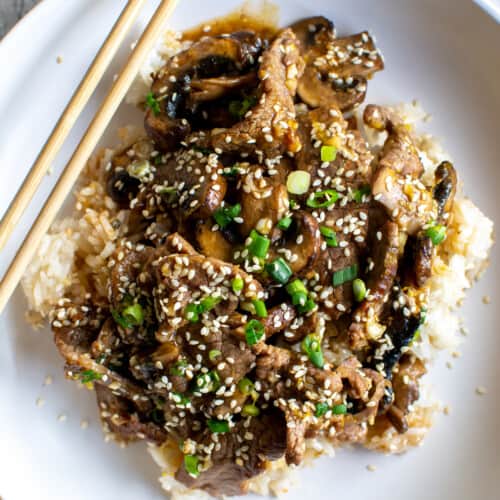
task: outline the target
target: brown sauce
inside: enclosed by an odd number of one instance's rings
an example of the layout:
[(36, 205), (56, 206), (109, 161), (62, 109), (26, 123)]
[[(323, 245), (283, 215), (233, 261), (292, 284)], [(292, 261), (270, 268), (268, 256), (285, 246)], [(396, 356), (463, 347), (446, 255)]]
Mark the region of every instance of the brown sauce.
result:
[(245, 30), (250, 30), (255, 32), (265, 39), (272, 39), (275, 35), (278, 29), (277, 23), (273, 22), (273, 18), (278, 16), (270, 15), (270, 21), (267, 17), (267, 10), (260, 13), (250, 13), (245, 11), (244, 7), (222, 17), (216, 18), (184, 31), (181, 39), (194, 41), (199, 39), (204, 36), (213, 36)]

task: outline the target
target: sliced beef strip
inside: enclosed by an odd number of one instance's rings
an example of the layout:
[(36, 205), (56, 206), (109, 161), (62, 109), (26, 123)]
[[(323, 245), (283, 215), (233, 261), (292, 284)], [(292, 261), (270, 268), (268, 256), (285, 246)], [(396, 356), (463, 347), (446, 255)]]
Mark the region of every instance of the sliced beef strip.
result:
[(227, 130), (213, 130), (211, 136), (212, 146), (217, 150), (241, 154), (242, 153), (254, 154), (259, 150), (266, 158), (275, 158), (285, 152), (294, 153), (300, 149), (300, 143), (296, 134), (297, 125), (293, 100), (296, 91), (297, 81), (303, 71), (303, 62), (299, 52), (298, 43), (291, 29), (285, 29), (274, 40), (269, 49), (264, 52), (258, 72), (260, 82), (257, 92), (259, 101), (245, 116), (243, 120)]
[[(176, 479), (190, 488), (200, 488), (217, 497), (239, 495), (247, 492), (247, 480), (265, 471), (267, 460), (276, 460), (284, 454), (286, 447), (286, 424), (282, 413), (277, 410), (262, 414), (257, 418), (251, 418), (243, 420), (234, 427), (230, 433), (218, 434), (217, 442), (221, 446), (216, 446), (211, 456), (211, 466), (196, 477), (189, 474), (183, 466), (176, 472)], [(208, 446), (213, 444), (212, 437), (207, 434), (200, 442)]]
[(286, 186), (275, 176), (266, 176), (266, 169), (259, 166), (252, 166), (246, 172), (241, 181), (241, 195), (240, 200), (241, 208), (241, 212), (240, 216), (243, 222), (239, 226), (239, 230), (244, 237), (248, 236), (251, 230), (257, 228), (260, 221), (264, 221), (270, 228), (274, 227), (279, 220), (283, 218), (289, 208), (288, 192)]
[(170, 151), (180, 144), (193, 129), (187, 118), (195, 118), (200, 104), (220, 98), (253, 84), (255, 76), (255, 66), (263, 45), (261, 40), (254, 32), (239, 32), (225, 36), (211, 37), (207, 36), (194, 43), (187, 49), (172, 57), (153, 79), (152, 94), (158, 104), (158, 110), (151, 107), (146, 111), (145, 128), (149, 136), (164, 150)]
[[(354, 191), (369, 184), (371, 180), (372, 172), (371, 164), (373, 157), (359, 131), (348, 128), (348, 123), (343, 117), (340, 111), (334, 104), (330, 106), (323, 106), (298, 116), (300, 138), (303, 147), (297, 155), (297, 169), (307, 171), (311, 176), (311, 183), (315, 191), (320, 191), (326, 189), (336, 189), (342, 197), (347, 196), (351, 199)], [(330, 162), (322, 162), (321, 157), (321, 149), (322, 145), (333, 146), (336, 150), (336, 155), (334, 160)]]
[(154, 177), (150, 182), (142, 185), (137, 196), (131, 203), (132, 210), (148, 220), (158, 213), (171, 213), (179, 223), (190, 218), (205, 218), (213, 214), (220, 206), (226, 193), (227, 185), (225, 177), (221, 174), (222, 166), (215, 154), (206, 155), (192, 148), (179, 150), (173, 154), (164, 156), (166, 162), (158, 165)]
[(348, 111), (363, 102), (367, 88), (367, 82), (375, 72), (382, 70), (384, 66), (383, 59), (375, 44), (374, 40), (367, 31), (344, 38), (337, 38), (333, 24), (325, 18), (319, 17), (302, 19), (290, 27), (300, 41), (302, 55), (306, 63), (306, 67), (298, 85), (298, 93), (302, 100), (312, 107), (334, 104), (344, 111)]
[(114, 435), (115, 439), (126, 443), (132, 441), (145, 439), (160, 446), (166, 440), (168, 435), (164, 428), (150, 421), (142, 422), (140, 417), (131, 401), (123, 397), (115, 395), (109, 388), (97, 382), (95, 385), (96, 396), (101, 418), (106, 430)]
[(368, 295), (354, 311), (354, 320), (349, 329), (350, 344), (353, 350), (358, 350), (367, 346), (371, 338), (377, 338), (382, 332), (379, 323), (379, 317), (389, 297), (398, 269), (399, 243), (399, 232), (397, 224), (387, 221), (377, 232), (371, 246), (374, 250), (372, 254), (373, 268), (368, 272), (366, 284)]
[(363, 117), (366, 124), (377, 131), (385, 131), (389, 134), (379, 155), (378, 166), (373, 176), (371, 186), (373, 197), (385, 207), (388, 215), (398, 224), (401, 230), (413, 236), (427, 223), (436, 218), (436, 208), (430, 191), (420, 180), (423, 169), (416, 147), (407, 128), (395, 114), (388, 109), (380, 106), (368, 105), (365, 109)]

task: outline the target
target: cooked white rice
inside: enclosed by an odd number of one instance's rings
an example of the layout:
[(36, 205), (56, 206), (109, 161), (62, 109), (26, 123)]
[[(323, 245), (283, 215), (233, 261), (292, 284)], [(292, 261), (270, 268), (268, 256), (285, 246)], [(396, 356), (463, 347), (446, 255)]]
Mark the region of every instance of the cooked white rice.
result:
[[(46, 317), (53, 306), (69, 287), (88, 289), (89, 282), (98, 294), (105, 294), (106, 275), (100, 271), (115, 248), (115, 244), (127, 222), (127, 211), (120, 211), (106, 194), (101, 179), (102, 173), (113, 151), (104, 149), (91, 161), (76, 192), (76, 210), (71, 216), (55, 223), (49, 233), (43, 239), (36, 256), (25, 274), (22, 284), (30, 309), (30, 320), (34, 322)], [(425, 326), (421, 330), (421, 341), (413, 347), (419, 355), (429, 361), (437, 350), (455, 348), (462, 337), (458, 334), (460, 323), (456, 310), (475, 279), (485, 267), (493, 239), (493, 223), (468, 199), (457, 193), (446, 241), (439, 247), (439, 256), (435, 259), (434, 274), (430, 282), (430, 305)], [(408, 418), (410, 429), (406, 434), (398, 434), (393, 428), (381, 436), (372, 437), (365, 445), (369, 448), (388, 453), (399, 453), (411, 446), (419, 445), (432, 424), (433, 416), (440, 405), (423, 390), (423, 395)], [(178, 446), (168, 442), (161, 447), (148, 445), (149, 451), (162, 470), (160, 481), (173, 500), (203, 500), (211, 497), (201, 490), (189, 490), (174, 479), (174, 472), (180, 463), (181, 458)], [(142, 103), (151, 81), (151, 73), (161, 67), (168, 58), (186, 46), (175, 32), (168, 31), (150, 56), (129, 94), (127, 101), (135, 104)], [(249, 491), (264, 495), (278, 495), (289, 490), (296, 477), (296, 470), (288, 467), (283, 459), (271, 463), (263, 474), (249, 481)], [(436, 139), (426, 134), (415, 134), (415, 141), (420, 151), (425, 170), (424, 181), (431, 183), (434, 169), (441, 160), (449, 158)], [(394, 108), (410, 128), (430, 118), (417, 103), (413, 102)], [(334, 447), (327, 440), (314, 439), (307, 442), (306, 465), (322, 454), (334, 455)], [(382, 144), (385, 135), (366, 130), (367, 140), (375, 152)], [(136, 132), (126, 130), (121, 132), (121, 145), (128, 144), (137, 136)]]

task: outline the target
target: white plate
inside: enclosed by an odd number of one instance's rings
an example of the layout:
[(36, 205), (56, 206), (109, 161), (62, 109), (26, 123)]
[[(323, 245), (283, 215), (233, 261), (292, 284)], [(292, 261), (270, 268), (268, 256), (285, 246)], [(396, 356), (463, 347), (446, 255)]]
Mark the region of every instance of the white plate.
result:
[[(386, 58), (386, 70), (370, 82), (368, 100), (393, 103), (418, 98), (434, 118), (428, 130), (443, 138), (446, 148), (452, 153), (468, 193), (489, 216), (499, 221), (500, 114), (500, 27), (477, 6), (468, 0), (355, 0), (281, 1), (281, 24), (312, 14), (323, 14), (335, 20), (340, 33), (372, 29)], [(93, 393), (78, 390), (62, 377), (62, 361), (56, 351), (49, 331), (33, 332), (23, 320), (25, 304), (19, 289), (0, 319), (0, 495), (4, 500), (45, 499), (117, 499), (162, 498), (157, 481), (158, 470), (147, 454), (144, 445), (135, 445), (124, 451), (102, 440)], [(486, 276), (471, 293), (462, 312), (471, 331), (451, 372), (444, 367), (449, 356), (441, 356), (430, 376), (440, 397), (452, 408), (450, 417), (439, 416), (424, 446), (399, 457), (388, 457), (364, 451), (340, 451), (336, 459), (323, 459), (300, 473), (301, 483), (287, 498), (318, 498), (438, 500), (498, 499), (500, 495), (500, 439), (499, 420), (500, 340), (497, 309), (500, 278), (499, 267), (492, 265)], [(4, 211), (75, 87), (124, 3), (116, 0), (44, 0), (0, 45), (0, 212)], [(239, 2), (182, 0), (171, 22), (176, 28), (189, 27), (237, 6)], [(113, 74), (123, 61), (124, 51), (103, 82), (53, 168), (58, 174), (110, 84)], [(55, 175), (47, 178), (32, 207), (16, 230), (16, 238), (0, 256), (0, 274), (4, 269), (54, 181)], [(111, 142), (118, 124), (139, 119), (140, 114), (123, 104), (106, 140)], [(477, 385), (488, 387), (488, 394), (480, 398), (474, 393)], [(45, 375), (53, 375), (54, 384), (43, 387)], [(489, 293), (493, 303), (486, 307), (480, 298)], [(90, 427), (85, 431), (80, 428), (80, 419), (89, 419)], [(499, 261), (498, 248), (493, 249), (492, 263)], [(375, 473), (365, 470), (368, 463), (378, 466)], [(43, 397), (45, 405), (37, 408), (35, 400)], [(65, 422), (57, 421), (60, 414), (68, 415)], [(55, 62), (58, 55), (63, 57), (62, 65)]]

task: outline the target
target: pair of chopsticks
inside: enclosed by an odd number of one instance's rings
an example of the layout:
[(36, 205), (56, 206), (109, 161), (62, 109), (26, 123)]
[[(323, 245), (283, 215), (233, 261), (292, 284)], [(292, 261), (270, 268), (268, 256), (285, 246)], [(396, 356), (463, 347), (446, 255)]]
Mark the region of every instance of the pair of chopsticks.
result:
[[(0, 284), (0, 313), (1, 313), (35, 254), (43, 235), (48, 231), (54, 219), (81, 172), (136, 76), (146, 56), (150, 51), (161, 34), (165, 22), (175, 7), (177, 0), (162, 0), (136, 45), (127, 62), (88, 128), (58, 181), (10, 265)], [(3, 218), (0, 224), (0, 251), (1, 251), (37, 189), (40, 183), (110, 63), (136, 18), (146, 0), (129, 0), (61, 117)]]

